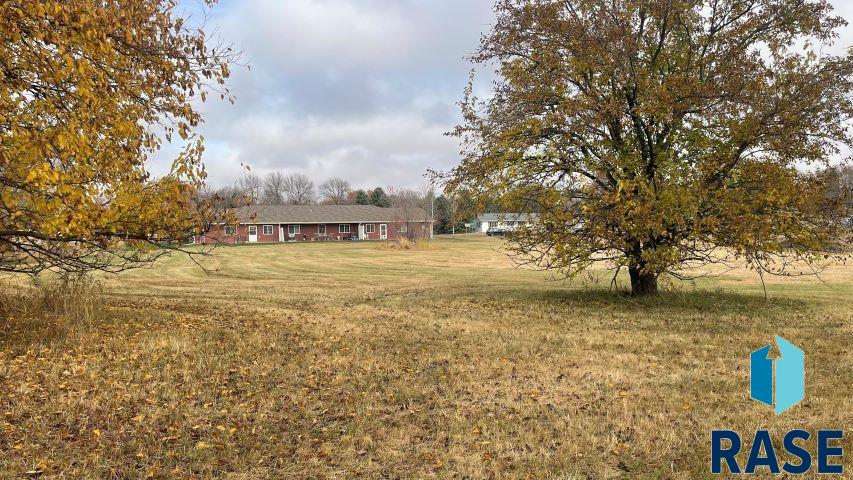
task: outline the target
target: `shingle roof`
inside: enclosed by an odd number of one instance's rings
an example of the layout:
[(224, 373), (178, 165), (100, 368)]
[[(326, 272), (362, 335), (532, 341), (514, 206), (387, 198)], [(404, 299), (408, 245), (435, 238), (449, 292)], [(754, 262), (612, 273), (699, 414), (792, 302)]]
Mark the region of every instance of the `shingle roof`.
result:
[(478, 222), (493, 222), (516, 221), (524, 222), (537, 220), (539, 215), (536, 213), (524, 214), (526, 213), (485, 213), (477, 217)]
[(251, 223), (255, 224), (268, 223), (301, 224), (326, 223), (363, 223), (386, 222), (390, 223), (403, 222), (425, 222), (429, 221), (425, 212), (419, 208), (386, 208), (369, 205), (253, 205), (237, 208), (235, 211), (241, 223)]

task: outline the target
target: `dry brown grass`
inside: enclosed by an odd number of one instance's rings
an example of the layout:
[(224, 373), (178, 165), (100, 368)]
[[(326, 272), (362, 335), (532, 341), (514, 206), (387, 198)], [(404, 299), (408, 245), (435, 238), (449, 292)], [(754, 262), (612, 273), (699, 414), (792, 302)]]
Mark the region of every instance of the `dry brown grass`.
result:
[(430, 247), (430, 240), (424, 239), (411, 240), (407, 238), (403, 237), (396, 240), (392, 240), (379, 242), (376, 243), (376, 249), (381, 251), (394, 250), (428, 250)]
[[(152, 268), (102, 280), (101, 307), (86, 319), (63, 313), (43, 316), (38, 308), (6, 307), (0, 337), (0, 477), (93, 478), (708, 478), (710, 431), (715, 428), (732, 428), (746, 433), (765, 426), (777, 437), (789, 428), (848, 428), (853, 422), (853, 349), (853, 278), (850, 267), (836, 266), (825, 273), (829, 286), (807, 279), (771, 280), (770, 301), (764, 303), (758, 278), (744, 271), (676, 289), (659, 298), (635, 300), (608, 292), (605, 271), (577, 282), (553, 282), (546, 274), (515, 269), (499, 251), (501, 240), (471, 237), (437, 240), (423, 251), (378, 250), (371, 243), (335, 242), (222, 248), (217, 253), (218, 274), (207, 276), (184, 258), (170, 258)], [(800, 345), (807, 353), (807, 400), (780, 417), (748, 398), (748, 353), (772, 340), (777, 333)], [(6, 284), (6, 298), (27, 295), (20, 282)], [(44, 331), (31, 330), (39, 321), (54, 326)], [(846, 469), (852, 469), (848, 432)]]
[(32, 341), (67, 336), (70, 330), (91, 328), (102, 319), (100, 313), (104, 307), (100, 282), (90, 277), (67, 279), (48, 277), (34, 280), (6, 279), (0, 285), (0, 343), (6, 337), (15, 337), (22, 341)]

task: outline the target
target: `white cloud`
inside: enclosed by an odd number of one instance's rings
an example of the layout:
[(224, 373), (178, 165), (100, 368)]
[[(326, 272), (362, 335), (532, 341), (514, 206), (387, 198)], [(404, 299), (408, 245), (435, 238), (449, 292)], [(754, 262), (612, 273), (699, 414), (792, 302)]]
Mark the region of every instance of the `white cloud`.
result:
[[(272, 170), (304, 172), (319, 182), (332, 175), (343, 176), (359, 187), (421, 185), (426, 168), (450, 168), (457, 160), (458, 142), (443, 135), (460, 120), (457, 106), (472, 66), (463, 57), (477, 47), (480, 35), (492, 19), (490, 0), (225, 0), (212, 11), (207, 27), (242, 51), (251, 68), (235, 68), (229, 82), (237, 104), (213, 101), (201, 106), (206, 122), (199, 130), (206, 138), (205, 162), (212, 186), (232, 183), (241, 173), (241, 161), (262, 174)], [(169, 146), (154, 160), (154, 172), (163, 170), (176, 149)]]
[[(457, 140), (442, 135), (460, 121), (456, 102), (461, 98), (471, 66), (463, 57), (476, 49), (481, 32), (487, 31), (493, 18), (490, 0), (223, 0), (213, 11), (207, 27), (243, 51), (251, 70), (236, 67), (229, 83), (238, 103), (211, 101), (201, 107), (206, 120), (200, 131), (208, 141), (204, 159), (213, 185), (230, 184), (241, 174), (241, 161), (261, 173), (274, 170), (304, 172), (319, 182), (332, 175), (343, 176), (359, 187), (421, 185), (426, 168), (447, 169), (459, 161)], [(154, 173), (166, 171), (176, 147), (168, 147), (153, 159)], [(476, 92), (481, 98), (489, 95), (491, 75), (480, 67)], [(832, 52), (840, 53), (853, 42), (853, 28), (847, 26)], [(853, 19), (853, 2), (833, 0), (839, 15)]]
[(325, 67), (325, 74), (333, 76), (337, 69), (379, 67), (398, 60), (412, 47), (411, 30), (405, 18), (394, 8), (381, 8), (372, 1), (356, 2), (341, 0), (249, 0), (230, 4), (218, 23), (224, 36), (244, 46), (253, 56), (263, 60), (263, 68), (287, 72), (299, 72), (307, 68)]
[[(457, 148), (455, 139), (445, 137), (442, 126), (430, 124), (417, 116), (377, 116), (357, 121), (340, 121), (317, 118), (299, 121), (275, 116), (248, 117), (232, 125), (232, 130), (228, 143), (208, 145), (207, 165), (210, 172), (226, 171), (234, 175), (231, 165), (249, 164), (255, 172), (262, 174), (276, 170), (298, 171), (307, 174), (319, 182), (332, 175), (350, 179), (354, 184), (365, 187), (376, 186), (412, 186), (423, 182), (422, 174), (429, 168), (438, 165), (448, 167), (454, 162)], [(232, 148), (234, 144), (241, 145), (236, 150)]]

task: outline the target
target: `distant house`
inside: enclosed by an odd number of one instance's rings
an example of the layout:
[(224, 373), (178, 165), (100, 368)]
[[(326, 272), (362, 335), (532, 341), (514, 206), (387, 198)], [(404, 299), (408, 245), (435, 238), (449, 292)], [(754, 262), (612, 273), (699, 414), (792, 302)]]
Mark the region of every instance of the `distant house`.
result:
[(430, 238), (432, 234), (432, 222), (421, 208), (385, 208), (367, 205), (253, 205), (234, 209), (238, 220), (235, 225), (223, 225), (195, 238), (196, 243), (270, 243), (290, 241), (333, 240), (394, 240), (402, 237), (413, 238)]
[(485, 213), (476, 218), (474, 227), (476, 231), (486, 232), (491, 228), (500, 228), (510, 230), (519, 226), (528, 225), (534, 222), (538, 219), (538, 214), (534, 213), (527, 214), (523, 213)]

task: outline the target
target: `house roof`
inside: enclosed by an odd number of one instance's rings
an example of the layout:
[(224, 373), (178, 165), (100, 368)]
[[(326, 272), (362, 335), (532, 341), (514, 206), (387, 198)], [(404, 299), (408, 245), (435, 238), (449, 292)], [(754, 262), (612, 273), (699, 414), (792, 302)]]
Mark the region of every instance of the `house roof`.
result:
[(389, 223), (404, 222), (429, 222), (428, 218), (423, 209), (415, 207), (409, 208), (386, 208), (369, 205), (252, 205), (234, 209), (241, 223), (260, 224), (264, 223), (303, 224), (326, 223), (370, 223), (385, 222)]
[(477, 217), (477, 222), (504, 222), (508, 221), (519, 222), (536, 221), (539, 216), (537, 213), (485, 213)]

